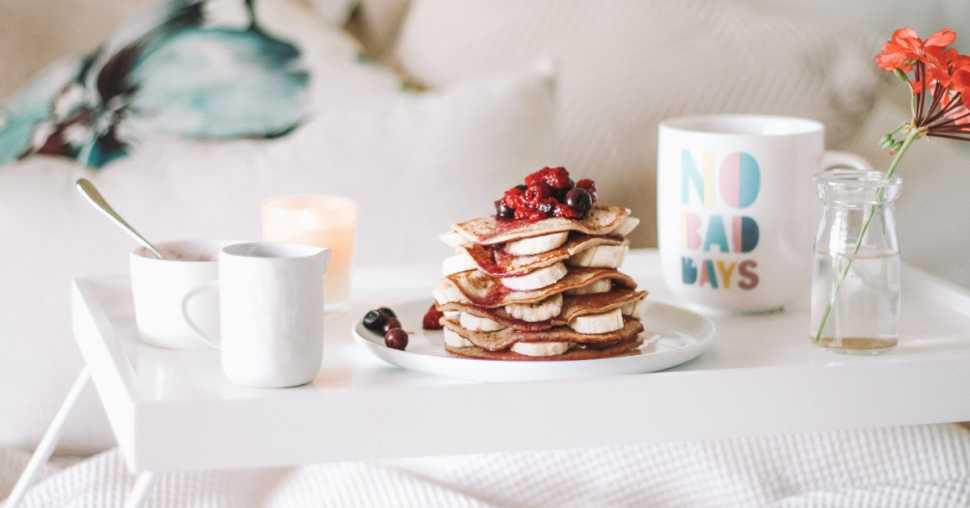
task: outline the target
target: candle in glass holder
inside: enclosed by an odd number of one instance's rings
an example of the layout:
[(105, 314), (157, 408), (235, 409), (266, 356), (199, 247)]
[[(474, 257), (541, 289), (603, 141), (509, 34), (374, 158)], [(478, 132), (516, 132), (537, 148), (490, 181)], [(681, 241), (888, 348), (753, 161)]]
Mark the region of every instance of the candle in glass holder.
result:
[(323, 281), (324, 286), (325, 308), (329, 311), (342, 307), (350, 302), (350, 279), (357, 206), (353, 199), (331, 196), (289, 196), (268, 199), (262, 203), (263, 241), (296, 243), (331, 248), (332, 256)]

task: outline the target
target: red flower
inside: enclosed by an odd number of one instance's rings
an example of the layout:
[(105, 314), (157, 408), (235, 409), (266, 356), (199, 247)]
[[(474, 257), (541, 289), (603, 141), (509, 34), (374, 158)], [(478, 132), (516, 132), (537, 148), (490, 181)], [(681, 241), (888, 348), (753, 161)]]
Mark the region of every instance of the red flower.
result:
[[(964, 107), (965, 108), (957, 110), (963, 113), (970, 109), (970, 68), (958, 69), (953, 75), (952, 80), (952, 89), (957, 93), (961, 94), (961, 96)], [(968, 121), (964, 117), (963, 121), (957, 120), (957, 124), (968, 123)], [(964, 57), (969, 61), (970, 61), (970, 57)]]
[(942, 55), (946, 46), (955, 41), (956, 35), (948, 28), (930, 36), (925, 42), (918, 37), (915, 31), (909, 28), (903, 28), (894, 33), (891, 40), (882, 46), (883, 52), (875, 57), (877, 65), (883, 70), (892, 71), (897, 68), (905, 72), (910, 71), (916, 61), (922, 61), (930, 67), (934, 67), (943, 62)]

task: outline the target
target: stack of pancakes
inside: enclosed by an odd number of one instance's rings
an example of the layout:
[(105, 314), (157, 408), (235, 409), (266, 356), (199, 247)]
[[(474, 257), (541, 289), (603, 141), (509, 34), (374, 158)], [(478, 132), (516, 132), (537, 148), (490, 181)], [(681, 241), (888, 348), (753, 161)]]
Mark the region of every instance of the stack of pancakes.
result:
[(627, 209), (594, 205), (584, 219), (549, 218), (537, 221), (499, 219), (492, 215), (453, 225), (451, 231), (440, 235), (441, 240), (456, 249), (457, 254), (444, 261), (444, 277), (433, 292), (438, 310), (445, 314), (439, 322), (444, 328), (446, 350), (455, 356), (499, 360), (571, 360), (601, 358), (627, 354), (641, 346), (643, 327), (640, 322), (646, 291), (636, 291), (636, 283), (628, 276), (617, 271), (628, 249), (627, 235), (640, 222)]

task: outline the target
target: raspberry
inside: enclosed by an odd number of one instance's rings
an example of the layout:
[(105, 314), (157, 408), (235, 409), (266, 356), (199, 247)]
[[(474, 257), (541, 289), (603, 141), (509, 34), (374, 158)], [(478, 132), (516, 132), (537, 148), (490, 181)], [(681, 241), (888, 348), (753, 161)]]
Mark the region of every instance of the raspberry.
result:
[(555, 210), (555, 216), (570, 219), (577, 219), (582, 218), (583, 215), (572, 208), (564, 204), (557, 204)]
[(526, 220), (533, 221), (547, 218), (547, 214), (534, 207), (526, 205), (516, 209), (515, 211), (514, 218), (518, 220)]
[(554, 215), (555, 210), (559, 203), (555, 198), (550, 197), (542, 200), (538, 203), (537, 209), (542, 212), (549, 216)]
[(563, 167), (557, 167), (549, 170), (545, 178), (547, 184), (554, 189), (558, 190), (566, 188), (571, 181), (568, 171)]
[(506, 191), (501, 201), (507, 207), (514, 210), (524, 206), (525, 194), (521, 189), (513, 188)]
[(544, 182), (554, 190), (560, 190), (566, 188), (571, 181), (567, 170), (563, 167), (552, 168), (546, 167), (541, 170), (528, 176), (525, 180), (526, 184), (530, 186), (538, 182)]
[(552, 189), (545, 183), (540, 181), (529, 185), (524, 194), (526, 202), (533, 207), (537, 207), (542, 200), (549, 198), (552, 194)]
[(533, 209), (523, 206), (515, 209), (514, 218), (515, 220), (529, 219)]
[(576, 187), (585, 189), (589, 194), (592, 199), (592, 203), (595, 204), (597, 200), (597, 195), (596, 184), (592, 180), (588, 179), (583, 179), (575, 183)]
[(424, 329), (433, 330), (441, 329), (444, 327), (439, 323), (444, 314), (436, 308), (436, 307), (433, 303), (423, 318), (423, 323), (422, 325)]

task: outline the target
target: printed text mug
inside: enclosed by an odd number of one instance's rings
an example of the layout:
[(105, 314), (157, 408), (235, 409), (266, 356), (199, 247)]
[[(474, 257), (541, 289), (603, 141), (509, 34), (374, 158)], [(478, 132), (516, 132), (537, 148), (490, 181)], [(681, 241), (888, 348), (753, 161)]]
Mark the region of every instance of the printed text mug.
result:
[(837, 166), (872, 169), (859, 155), (824, 150), (824, 125), (812, 120), (788, 117), (745, 115), (712, 115), (671, 119), (660, 123), (658, 154), (658, 239), (664, 277), (669, 288), (692, 304), (704, 308), (745, 312), (777, 310), (810, 292), (813, 242), (818, 206), (811, 177), (820, 170)]

